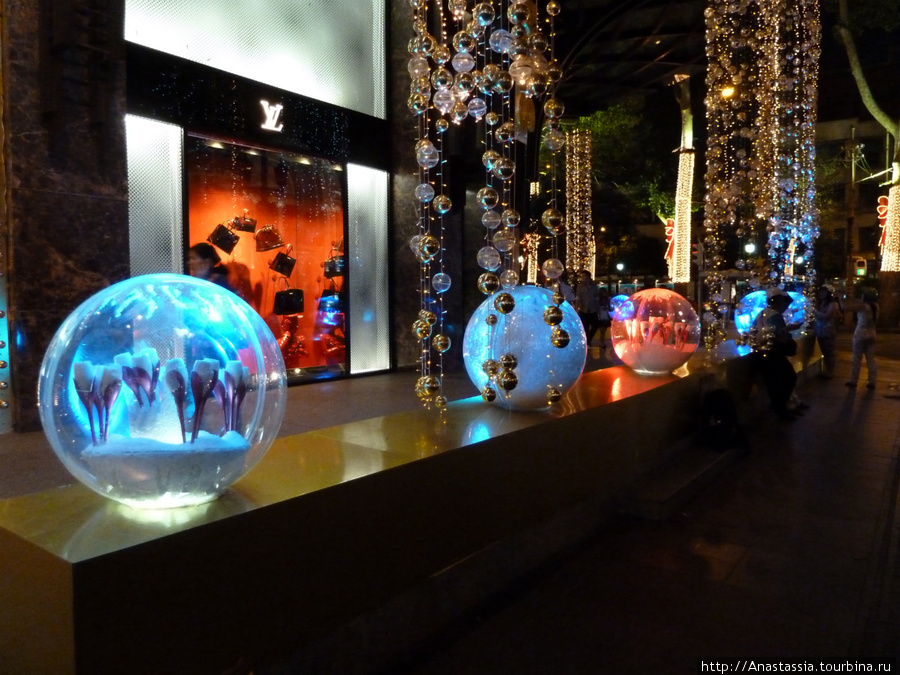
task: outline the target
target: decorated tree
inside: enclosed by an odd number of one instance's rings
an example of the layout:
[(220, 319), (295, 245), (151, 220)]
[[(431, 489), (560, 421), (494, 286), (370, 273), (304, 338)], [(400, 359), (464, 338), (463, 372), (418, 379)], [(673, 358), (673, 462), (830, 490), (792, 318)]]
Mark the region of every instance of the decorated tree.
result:
[(885, 326), (896, 327), (900, 322), (900, 143), (900, 110), (887, 111), (877, 99), (871, 89), (865, 67), (860, 58), (856, 45), (857, 36), (866, 31), (892, 31), (900, 27), (900, 18), (897, 13), (895, 0), (855, 0), (851, 13), (848, 0), (837, 0), (836, 6), (838, 21), (835, 30), (846, 52), (851, 72), (856, 84), (862, 101), (867, 110), (892, 138), (894, 151), (891, 162), (889, 201), (886, 217), (882, 251), (882, 263), (879, 277), (881, 289), (881, 310), (878, 322)]

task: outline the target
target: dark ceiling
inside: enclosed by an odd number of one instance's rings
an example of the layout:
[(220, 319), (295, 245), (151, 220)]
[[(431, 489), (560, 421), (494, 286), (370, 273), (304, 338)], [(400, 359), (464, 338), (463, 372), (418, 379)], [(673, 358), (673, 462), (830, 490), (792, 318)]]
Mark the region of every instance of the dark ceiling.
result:
[[(694, 91), (703, 92), (706, 69), (704, 12), (708, 0), (561, 0), (562, 11), (556, 20), (555, 55), (562, 65), (564, 74), (556, 93), (565, 106), (567, 117), (584, 116), (629, 97), (658, 94), (670, 86), (678, 73), (691, 74)], [(846, 54), (832, 32), (834, 17), (823, 12), (822, 58), (820, 62), (819, 118), (868, 117), (849, 73)], [(858, 37), (857, 44), (877, 98), (889, 109), (900, 108), (900, 78), (897, 74), (900, 57), (900, 30)]]
[(556, 93), (566, 106), (566, 116), (584, 116), (627, 97), (657, 93), (671, 84), (676, 74), (682, 73), (694, 76), (703, 76), (706, 67), (704, 18), (705, 0), (568, 0), (562, 3), (562, 11), (556, 21), (557, 32), (555, 51), (565, 73)]

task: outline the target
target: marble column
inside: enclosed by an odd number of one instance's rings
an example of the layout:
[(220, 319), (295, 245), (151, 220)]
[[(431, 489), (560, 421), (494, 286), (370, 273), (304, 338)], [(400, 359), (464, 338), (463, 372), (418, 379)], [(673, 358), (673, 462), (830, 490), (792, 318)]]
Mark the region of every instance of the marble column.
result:
[(3, 0), (2, 58), (7, 65), (3, 75), (4, 162), (6, 167), (1, 235), (8, 238), (9, 325), (14, 431), (32, 431), (40, 428), (37, 397), (39, 371), (45, 350), (60, 324), (73, 309), (97, 291), (129, 276), (128, 209), (124, 126), (125, 90), (123, 28), (124, 3), (75, 0), (63, 3), (32, 0)]

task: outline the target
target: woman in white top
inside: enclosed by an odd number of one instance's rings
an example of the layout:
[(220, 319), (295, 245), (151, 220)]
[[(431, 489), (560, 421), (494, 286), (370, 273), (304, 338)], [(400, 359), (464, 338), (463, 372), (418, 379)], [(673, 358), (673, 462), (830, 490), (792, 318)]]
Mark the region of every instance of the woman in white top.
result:
[(865, 355), (868, 379), (867, 388), (874, 389), (876, 385), (877, 369), (875, 358), (875, 353), (877, 306), (874, 295), (870, 292), (863, 292), (860, 301), (853, 303), (851, 307), (856, 317), (856, 326), (852, 338), (852, 362), (850, 380), (846, 383), (848, 387), (856, 387), (860, 372), (862, 359)]

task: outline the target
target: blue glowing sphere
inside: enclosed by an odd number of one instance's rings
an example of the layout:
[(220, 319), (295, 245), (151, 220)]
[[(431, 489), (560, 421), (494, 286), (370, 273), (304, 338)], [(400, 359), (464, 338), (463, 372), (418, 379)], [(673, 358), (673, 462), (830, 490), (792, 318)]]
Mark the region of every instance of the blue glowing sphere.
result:
[(286, 372), (279, 345), (259, 314), (235, 294), (210, 282), (182, 275), (158, 274), (133, 278), (104, 289), (84, 302), (62, 324), (45, 354), (39, 382), (40, 416), (50, 444), (67, 469), (80, 481), (103, 496), (140, 508), (166, 508), (204, 503), (218, 497), (260, 460), (277, 434), (285, 412)]
[(620, 304), (614, 315), (611, 328), (611, 338), (616, 355), (628, 366), (640, 373), (657, 374), (668, 373), (686, 363), (698, 347), (700, 338), (700, 320), (690, 303), (674, 291), (662, 288), (651, 288), (636, 292)]
[[(754, 324), (757, 316), (767, 305), (766, 290), (759, 290), (750, 293), (742, 298), (735, 308), (734, 317), (736, 329), (741, 334), (746, 334)], [(789, 290), (788, 294), (793, 300), (783, 314), (786, 324), (803, 323), (808, 305), (806, 297), (800, 293)]]
[(610, 300), (610, 304), (614, 312), (618, 308), (623, 302), (627, 301), (629, 296), (625, 294), (614, 295)]
[(541, 287), (524, 285), (505, 290), (515, 303), (511, 311), (505, 312), (509, 305), (503, 292), (491, 295), (475, 310), (467, 325), (463, 346), (463, 355), (468, 375), (475, 386), (483, 392), (487, 387), (496, 394), (492, 402), (503, 408), (519, 410), (535, 410), (544, 408), (571, 388), (583, 371), (586, 358), (586, 337), (580, 320), (574, 308), (567, 302), (563, 302), (556, 312), (552, 291)]

